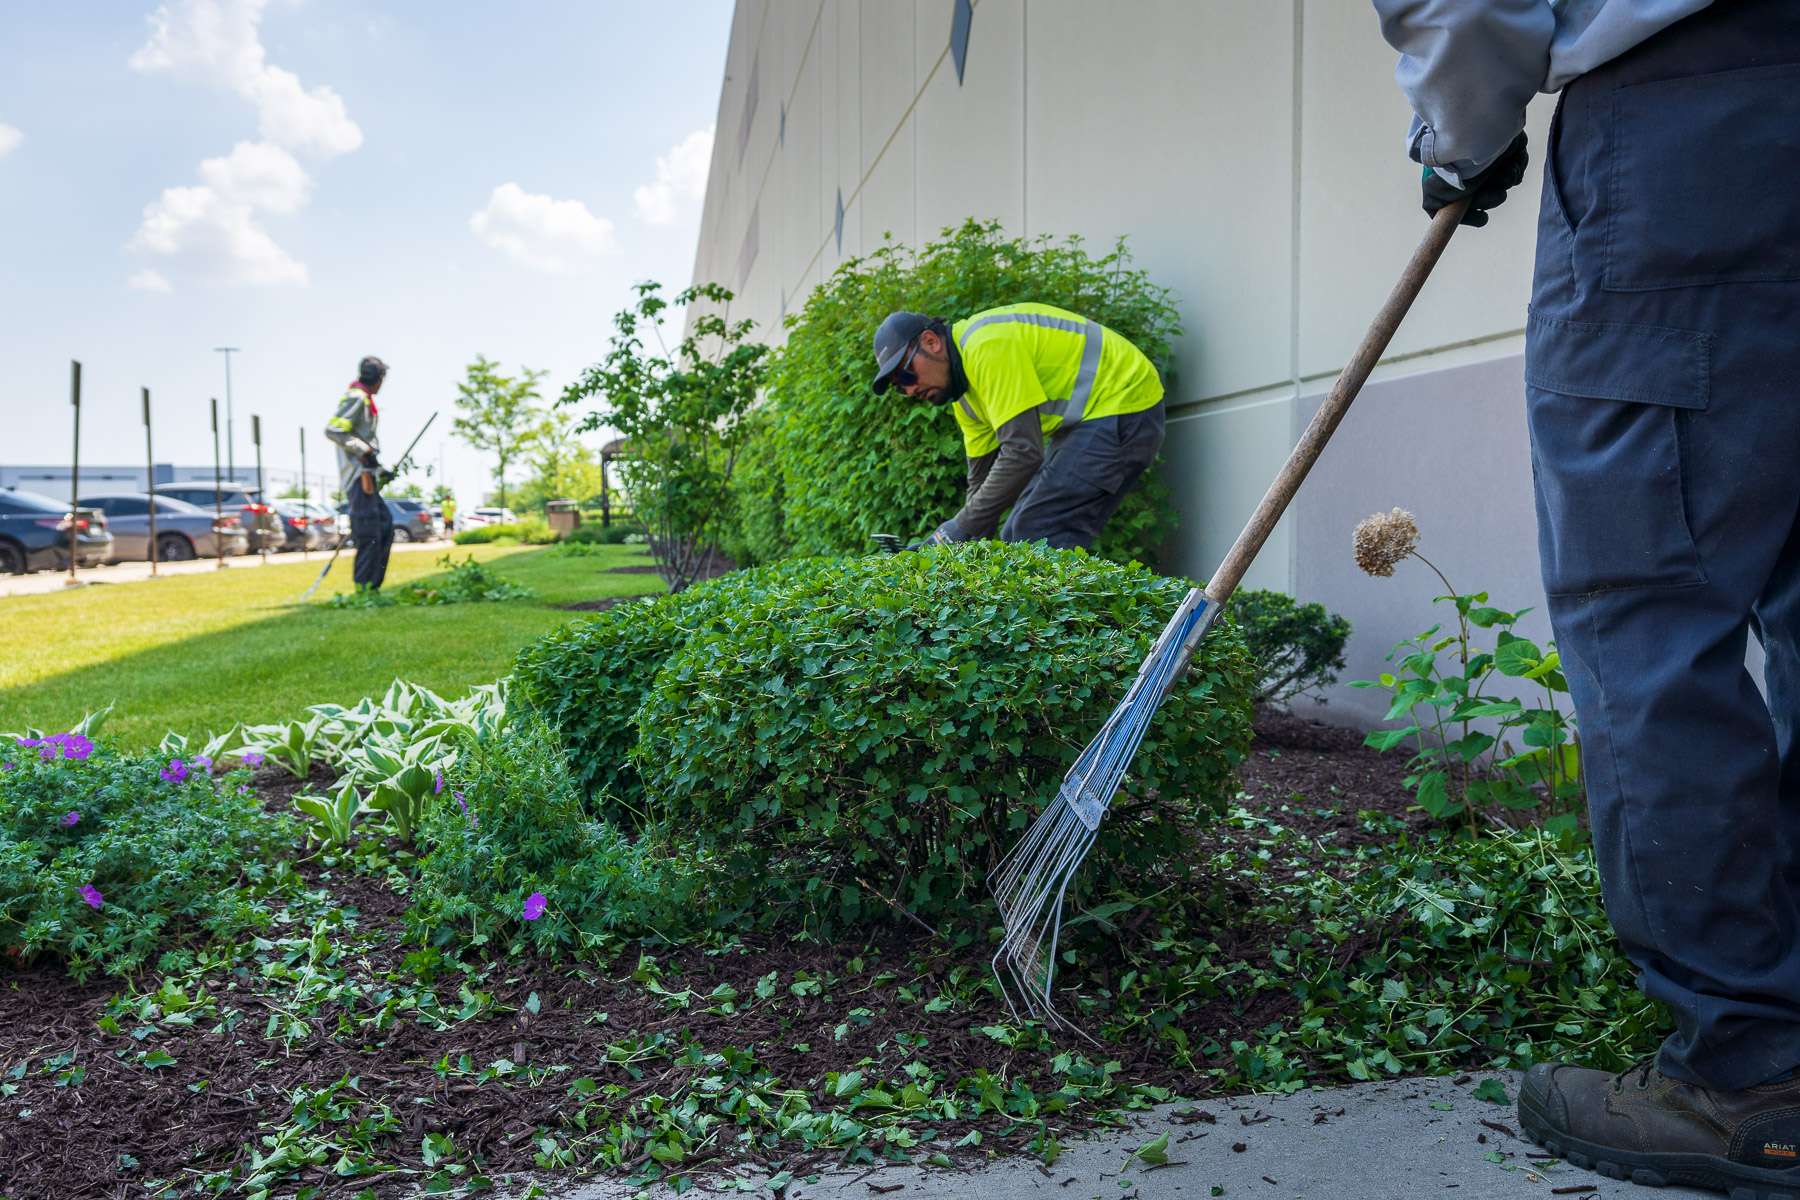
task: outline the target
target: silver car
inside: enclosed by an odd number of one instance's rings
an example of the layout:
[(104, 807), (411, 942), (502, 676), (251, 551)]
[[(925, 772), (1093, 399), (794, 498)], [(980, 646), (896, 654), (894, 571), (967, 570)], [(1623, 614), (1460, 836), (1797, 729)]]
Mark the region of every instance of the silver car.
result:
[(162, 562), (178, 562), (203, 557), (243, 555), (249, 552), (250, 537), (237, 513), (215, 518), (214, 512), (169, 496), (120, 493), (83, 497), (79, 505), (103, 511), (114, 538), (108, 562), (147, 561), (150, 556), (150, 504), (153, 498), (156, 505), (156, 558)]
[(287, 540), (284, 548), (288, 550), (304, 549), (308, 551), (332, 548), (335, 544), (335, 520), (317, 516), (306, 501), (295, 499), (280, 499), (272, 503), (285, 531)]

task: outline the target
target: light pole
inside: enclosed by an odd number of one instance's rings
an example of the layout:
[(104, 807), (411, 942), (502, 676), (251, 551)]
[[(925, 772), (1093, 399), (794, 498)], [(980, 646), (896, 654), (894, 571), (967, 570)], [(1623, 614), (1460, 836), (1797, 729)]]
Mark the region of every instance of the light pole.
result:
[(216, 347), (214, 351), (224, 354), (227, 401), (226, 454), (227, 473), (235, 479), (234, 446), (234, 427), (232, 415), (232, 399), (230, 357), (232, 353), (239, 352), (239, 347)]

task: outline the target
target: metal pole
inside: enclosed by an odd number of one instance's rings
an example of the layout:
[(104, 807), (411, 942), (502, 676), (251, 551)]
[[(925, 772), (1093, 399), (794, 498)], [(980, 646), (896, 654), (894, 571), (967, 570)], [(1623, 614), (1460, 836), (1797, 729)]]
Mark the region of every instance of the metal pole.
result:
[(152, 444), (150, 390), (144, 386), (141, 390), (143, 423), (145, 428), (147, 463), (147, 483), (146, 490), (149, 513), (149, 542), (148, 551), (151, 576), (157, 576), (158, 558), (156, 519), (156, 502), (154, 472), (154, 457)]
[(65, 584), (76, 585), (77, 541), (78, 513), (77, 500), (79, 488), (79, 437), (82, 369), (79, 361), (71, 360), (71, 402), (73, 410), (73, 445), (71, 479), (71, 498), (69, 520), (69, 576)]
[(214, 351), (224, 353), (227, 409), (226, 454), (228, 471), (236, 482), (234, 455), (235, 441), (232, 402), (231, 371), (231, 354), (240, 350), (236, 347), (217, 347)]
[[(220, 472), (218, 425), (217, 398), (211, 398), (211, 419), (214, 447), (215, 473), (215, 529), (222, 527), (222, 480)], [(223, 537), (215, 536), (216, 560), (218, 569), (224, 569), (226, 565), (223, 554)]]
[[(307, 493), (305, 499), (310, 500), (306, 471), (306, 450), (305, 427), (301, 426), (299, 430), (301, 467), (300, 474), (300, 486), (303, 493)], [(309, 558), (308, 539), (303, 535), (302, 540), (302, 547), (303, 559)], [(306, 519), (308, 529), (313, 524), (316, 518), (308, 506)]]
[[(252, 414), (253, 443), (255, 448), (258, 500), (259, 504), (269, 508), (276, 521), (278, 530), (280, 526), (280, 515), (274, 511), (265, 491), (260, 439), (260, 416)], [(266, 566), (268, 553), (268, 546), (264, 543), (260, 548), (262, 561)]]

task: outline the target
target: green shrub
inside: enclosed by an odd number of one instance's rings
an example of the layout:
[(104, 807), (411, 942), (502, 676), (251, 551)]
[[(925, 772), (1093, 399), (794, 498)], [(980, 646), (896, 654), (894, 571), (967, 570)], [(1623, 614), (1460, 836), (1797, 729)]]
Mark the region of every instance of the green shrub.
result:
[[(634, 843), (588, 810), (567, 770), (553, 731), (540, 720), (521, 720), (500, 737), (485, 742), (470, 741), (439, 802), (430, 807), (421, 826), (420, 841), (424, 848), (407, 920), (416, 939), (440, 947), (463, 939), (520, 949), (527, 945), (541, 953), (569, 952), (602, 937), (679, 936), (700, 919), (696, 896), (702, 877), (695, 868)], [(541, 915), (525, 906), (534, 894), (543, 898)]]
[[(821, 561), (736, 591), (663, 665), (637, 714), (636, 762), (652, 823), (688, 834), (722, 857), (741, 855), (729, 875), (762, 886), (774, 869), (802, 882), (800, 900), (815, 912), (852, 918), (886, 909), (862, 885), (926, 918), (966, 917), (983, 900), (985, 875), (1055, 792), (1068, 767), (1126, 690), (1147, 651), (1188, 588), (1186, 583), (1074, 553), (979, 542), (909, 554)], [(1100, 833), (1100, 863), (1081, 880), (1131, 888), (1158, 871), (1182, 871), (1190, 832), (1222, 810), (1249, 742), (1252, 670), (1240, 636), (1225, 622), (1205, 641), (1190, 673), (1164, 704)]]
[(478, 526), (462, 530), (455, 534), (453, 540), (457, 544), (463, 545), (514, 542), (529, 544), (549, 544), (558, 540), (558, 535), (551, 531), (546, 520), (537, 516), (530, 516), (516, 522)]
[(124, 756), (70, 734), (47, 746), (22, 745), (10, 737), (0, 753), (0, 952), (20, 961), (42, 956), (62, 961), (78, 981), (97, 970), (121, 976), (147, 964), (156, 953), (198, 936), (229, 939), (269, 925), (272, 918), (262, 899), (292, 871), (277, 857), (296, 841), (293, 818), (268, 814), (245, 786), (247, 772), (214, 776), (200, 763), (149, 755)]
[(1247, 589), (1236, 592), (1229, 607), (1244, 635), (1252, 659), (1261, 671), (1254, 699), (1259, 703), (1282, 703), (1333, 684), (1344, 665), (1343, 651), (1350, 632), (1350, 623), (1317, 603), (1300, 604), (1292, 597), (1278, 591)]
[[(964, 498), (965, 462), (957, 426), (945, 408), (892, 393), (877, 397), (871, 390), (873, 330), (888, 312), (903, 308), (955, 319), (988, 307), (1027, 300), (1059, 304), (1102, 323), (1133, 341), (1154, 363), (1167, 363), (1179, 321), (1170, 293), (1132, 266), (1123, 242), (1101, 257), (1092, 257), (1078, 240), (1009, 239), (997, 223), (969, 221), (918, 251), (892, 244), (841, 265), (788, 321), (788, 338), (771, 371), (767, 399), (733, 485), (738, 527), (723, 542), (740, 561), (765, 562), (788, 554), (811, 555), (862, 552), (874, 531), (914, 536), (928, 532), (956, 511)], [(1104, 557), (1152, 563), (1174, 525), (1166, 487), (1153, 469), (1115, 515), (1098, 549)]]
[(735, 572), (696, 585), (681, 594), (657, 596), (615, 606), (590, 620), (568, 623), (521, 651), (514, 668), (513, 699), (531, 706), (553, 726), (567, 750), (568, 765), (581, 792), (595, 798), (609, 820), (636, 826), (644, 789), (630, 753), (637, 740), (636, 711), (661, 666), (697, 632), (710, 627), (721, 607), (745, 603), (747, 597), (812, 567), (807, 561), (797, 560), (757, 569)]

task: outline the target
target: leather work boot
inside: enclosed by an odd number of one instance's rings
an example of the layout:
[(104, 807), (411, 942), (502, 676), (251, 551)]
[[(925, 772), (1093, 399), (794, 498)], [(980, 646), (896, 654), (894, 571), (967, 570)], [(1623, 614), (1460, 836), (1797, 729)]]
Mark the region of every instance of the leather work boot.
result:
[(1800, 1200), (1800, 1077), (1738, 1091), (1712, 1091), (1661, 1074), (1653, 1057), (1618, 1075), (1560, 1064), (1538, 1064), (1527, 1072), (1518, 1099), (1518, 1116), (1524, 1132), (1534, 1142), (1576, 1166), (1650, 1187), (1677, 1184), (1726, 1192), (1734, 1200)]

